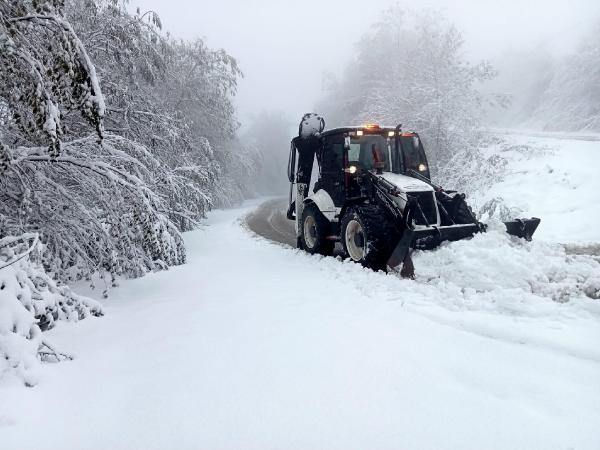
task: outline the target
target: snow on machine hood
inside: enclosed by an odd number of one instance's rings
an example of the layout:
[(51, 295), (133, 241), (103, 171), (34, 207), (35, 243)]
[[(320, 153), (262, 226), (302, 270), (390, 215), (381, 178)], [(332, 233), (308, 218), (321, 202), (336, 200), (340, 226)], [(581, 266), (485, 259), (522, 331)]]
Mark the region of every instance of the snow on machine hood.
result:
[(422, 192), (433, 191), (433, 188), (428, 184), (415, 178), (400, 174), (396, 174), (391, 172), (385, 172), (378, 176), (393, 184), (401, 190), (407, 192)]

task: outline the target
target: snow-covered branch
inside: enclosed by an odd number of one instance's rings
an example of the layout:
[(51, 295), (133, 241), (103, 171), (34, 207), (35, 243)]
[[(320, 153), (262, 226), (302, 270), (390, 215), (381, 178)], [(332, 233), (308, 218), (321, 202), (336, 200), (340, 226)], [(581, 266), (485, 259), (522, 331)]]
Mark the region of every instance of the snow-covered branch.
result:
[[(200, 39), (188, 44), (163, 35), (157, 14), (131, 15), (121, 2), (62, 0), (0, 2), (0, 276), (20, 270), (33, 270), (58, 295), (57, 304), (81, 305), (86, 302), (60, 290), (68, 283), (102, 277), (107, 291), (119, 276), (135, 277), (185, 262), (186, 255), (181, 232), (197, 227), (211, 206), (240, 200), (249, 191), (242, 181), (252, 175), (256, 162), (235, 137), (238, 126), (232, 99), (241, 73), (235, 60), (222, 50), (211, 50)], [(42, 313), (25, 304), (26, 313), (38, 317), (40, 329), (48, 328), (56, 318), (72, 317), (73, 313), (59, 314), (54, 305)], [(36, 341), (44, 357), (60, 358), (60, 353)], [(2, 295), (9, 295), (14, 307), (18, 291), (0, 292), (0, 314), (2, 318)], [(45, 295), (34, 285), (31, 296)], [(12, 328), (3, 329), (0, 319), (0, 333), (13, 333)], [(26, 239), (34, 245), (24, 247)], [(33, 317), (23, 315), (25, 323)]]
[[(29, 248), (21, 253), (12, 257), (11, 259), (5, 262), (0, 262), (0, 270), (5, 268), (16, 263), (21, 260), (27, 256), (38, 246), (39, 242), (39, 235), (35, 234), (33, 237), (33, 242)], [(16, 238), (9, 239), (0, 239), (0, 248), (9, 245), (17, 240)], [(28, 235), (24, 235), (17, 239), (27, 239)]]

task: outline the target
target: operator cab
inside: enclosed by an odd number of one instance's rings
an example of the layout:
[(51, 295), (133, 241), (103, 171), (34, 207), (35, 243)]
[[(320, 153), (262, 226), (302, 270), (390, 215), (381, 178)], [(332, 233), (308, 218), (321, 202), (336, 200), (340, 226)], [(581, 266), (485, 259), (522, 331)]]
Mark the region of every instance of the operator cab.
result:
[(417, 133), (409, 133), (403, 132), (397, 127), (381, 127), (377, 125), (367, 125), (359, 127), (350, 127), (338, 128), (326, 131), (321, 134), (322, 144), (316, 155), (319, 167), (319, 178), (315, 186), (314, 190), (324, 189), (331, 197), (336, 206), (342, 205), (346, 200), (360, 195), (359, 178), (364, 171), (388, 172), (406, 175), (412, 170), (429, 179), (430, 174), (426, 156), (421, 140)]

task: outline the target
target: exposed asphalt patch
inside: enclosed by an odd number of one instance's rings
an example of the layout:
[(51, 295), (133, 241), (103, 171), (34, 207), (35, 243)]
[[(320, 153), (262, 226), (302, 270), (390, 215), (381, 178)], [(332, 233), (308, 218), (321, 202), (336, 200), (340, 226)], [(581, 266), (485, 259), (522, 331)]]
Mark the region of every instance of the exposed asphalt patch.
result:
[(245, 221), (248, 228), (256, 234), (272, 241), (296, 248), (296, 235), (293, 221), (287, 219), (286, 213), (288, 205), (286, 198), (276, 198), (264, 202), (246, 216)]

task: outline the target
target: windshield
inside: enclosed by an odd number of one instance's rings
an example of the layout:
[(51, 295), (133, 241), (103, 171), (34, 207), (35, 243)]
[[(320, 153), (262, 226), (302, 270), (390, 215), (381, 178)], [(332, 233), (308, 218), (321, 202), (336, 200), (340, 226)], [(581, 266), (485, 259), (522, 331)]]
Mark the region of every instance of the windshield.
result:
[(361, 169), (371, 170), (375, 168), (375, 155), (379, 155), (384, 165), (383, 171), (390, 171), (390, 152), (388, 139), (379, 135), (366, 135), (352, 139), (348, 151), (348, 164), (357, 164)]
[(411, 169), (424, 175), (425, 176), (429, 177), (429, 171), (425, 154), (420, 138), (416, 135), (405, 135), (400, 137), (400, 142), (403, 159), (404, 173)]

